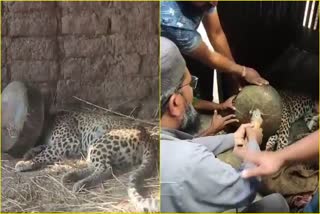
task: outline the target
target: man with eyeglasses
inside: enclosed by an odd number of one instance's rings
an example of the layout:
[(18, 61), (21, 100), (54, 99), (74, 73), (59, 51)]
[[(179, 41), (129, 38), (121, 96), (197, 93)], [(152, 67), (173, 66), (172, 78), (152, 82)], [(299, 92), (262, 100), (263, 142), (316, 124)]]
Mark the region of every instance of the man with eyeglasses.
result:
[[(249, 205), (254, 200), (256, 192), (257, 178), (244, 179), (240, 176), (240, 172), (236, 170), (229, 165), (217, 159), (215, 156), (239, 144), (244, 144), (245, 148), (252, 151), (260, 151), (258, 144), (262, 139), (262, 130), (253, 129), (251, 124), (244, 124), (233, 134), (215, 136), (195, 137), (189, 132), (197, 130), (199, 122), (197, 114), (192, 105), (193, 93), (192, 89), (196, 87), (197, 78), (191, 76), (186, 66), (185, 62), (176, 45), (171, 41), (161, 36), (160, 40), (161, 48), (161, 130), (160, 142), (161, 144), (160, 160), (161, 184), (161, 212), (220, 212)], [(247, 212), (288, 212), (288, 207), (283, 197), (277, 193), (266, 197), (262, 202), (252, 204), (244, 210)], [(252, 163), (248, 162), (242, 164), (241, 168), (246, 169), (253, 167)]]
[[(220, 71), (234, 75), (238, 81), (234, 83), (240, 88), (240, 83), (239, 78), (242, 78), (249, 83), (259, 85), (268, 84), (268, 81), (261, 77), (255, 69), (243, 66), (235, 63), (230, 50), (227, 39), (221, 26), (217, 10), (216, 9), (218, 1), (209, 1), (205, 2), (199, 1), (188, 2), (176, 1), (161, 1), (160, 6), (161, 36), (167, 37), (175, 43), (183, 54), (199, 61), (213, 69), (217, 69)], [(215, 51), (216, 52), (211, 51), (202, 39), (200, 35), (197, 31), (201, 21), (202, 21), (207, 33), (209, 39)]]

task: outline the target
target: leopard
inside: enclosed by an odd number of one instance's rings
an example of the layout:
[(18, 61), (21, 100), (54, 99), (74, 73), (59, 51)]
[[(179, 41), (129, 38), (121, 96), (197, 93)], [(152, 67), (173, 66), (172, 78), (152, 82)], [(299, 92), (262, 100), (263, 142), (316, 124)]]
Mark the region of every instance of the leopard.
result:
[(306, 95), (299, 94), (295, 94), (289, 91), (278, 91), (282, 101), (281, 120), (279, 128), (274, 135), (270, 136), (267, 141), (266, 146), (266, 151), (274, 151), (283, 149), (289, 145), (289, 132), (291, 127), (294, 122), (302, 118), (305, 122), (310, 132), (316, 131), (319, 127), (319, 123), (318, 106), (316, 102), (310, 97)]
[(129, 180), (127, 190), (130, 202), (135, 206), (138, 212), (159, 212), (159, 200), (154, 198), (145, 198), (139, 192), (139, 188), (142, 184), (144, 180), (152, 175), (157, 167), (159, 155), (159, 126), (155, 125), (147, 125), (113, 115), (108, 115), (95, 112), (59, 112), (56, 116), (51, 129), (45, 143), (30, 150), (25, 154), (23, 160), (19, 161), (15, 166), (16, 172), (22, 172), (34, 170), (62, 161), (66, 159), (86, 157), (87, 167), (83, 169), (76, 169), (66, 173), (62, 177), (62, 184), (73, 184), (72, 191), (76, 193), (95, 186), (112, 177), (113, 173), (113, 169), (120, 169), (129, 168), (137, 165), (138, 167), (130, 172)]

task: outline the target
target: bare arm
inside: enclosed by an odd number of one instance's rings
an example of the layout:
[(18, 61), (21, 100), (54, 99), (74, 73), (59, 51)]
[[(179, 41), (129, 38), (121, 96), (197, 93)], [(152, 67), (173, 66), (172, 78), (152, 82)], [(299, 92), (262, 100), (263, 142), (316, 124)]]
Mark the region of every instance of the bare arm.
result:
[(262, 78), (257, 71), (251, 68), (247, 68), (235, 63), (232, 55), (230, 49), (227, 39), (221, 25), (217, 11), (206, 15), (203, 20), (203, 23), (210, 41), (215, 50), (215, 52), (210, 51), (203, 41), (198, 48), (194, 51), (191, 56), (197, 59), (211, 67), (216, 68), (224, 72), (229, 73), (233, 75), (233, 79), (239, 84), (238, 78), (242, 76), (246, 81), (252, 84), (261, 85), (268, 84), (268, 81)]
[(219, 17), (218, 12), (214, 12), (208, 14), (204, 17), (203, 22), (205, 28), (209, 39), (212, 45), (216, 51), (223, 55), (227, 57), (231, 60), (234, 61), (233, 57), (231, 53), (229, 45), (226, 37), (221, 25)]
[(206, 110), (210, 111), (217, 110), (222, 110), (223, 108), (224, 107), (220, 104), (219, 104), (212, 102), (204, 100), (198, 99), (200, 100), (198, 100), (192, 105), (196, 108), (194, 109), (201, 110)]
[[(225, 36), (219, 38), (224, 38), (221, 44), (218, 48), (225, 54), (229, 56), (229, 58), (217, 52), (211, 51), (206, 44), (202, 41), (201, 36), (196, 30), (192, 31), (183, 29), (175, 28), (169, 28), (171, 29), (166, 31), (167, 36), (175, 42), (181, 51), (185, 54), (201, 62), (211, 68), (219, 71), (228, 73), (236, 76), (241, 77), (249, 83), (257, 85), (264, 85), (269, 83), (259, 75), (259, 73), (255, 69), (243, 66), (235, 63), (232, 58), (229, 46), (227, 45), (228, 48), (220, 48), (226, 46), (227, 42), (226, 41)], [(222, 40), (220, 39), (214, 41), (217, 43)], [(228, 51), (222, 51), (226, 49)]]
[(205, 136), (214, 135), (225, 128), (225, 126), (231, 123), (238, 122), (240, 121), (234, 117), (236, 116), (234, 114), (230, 114), (224, 117), (223, 117), (217, 113), (217, 110), (215, 110), (213, 115), (210, 127), (209, 127), (205, 130), (199, 133), (198, 136)]
[(233, 101), (235, 97), (235, 95), (230, 97), (224, 102), (219, 104), (212, 102), (200, 99), (195, 99), (193, 103), (193, 106), (198, 110), (207, 110), (211, 111), (216, 110), (224, 110), (228, 109), (235, 110), (235, 108), (233, 105)]
[(243, 75), (244, 67), (235, 63), (231, 60), (217, 52), (210, 51), (208, 47), (202, 40), (200, 44), (195, 50), (187, 54), (190, 56), (198, 60), (212, 68), (215, 68), (224, 72), (241, 76)]
[(276, 152), (276, 153), (283, 161), (285, 163), (296, 161), (304, 161), (308, 160), (317, 159), (319, 154), (319, 131), (316, 131), (302, 139), (298, 141), (292, 145), (282, 150)]
[(193, 50), (193, 51), (186, 53), (187, 54), (191, 57), (198, 60), (203, 63), (212, 68), (216, 68), (220, 71), (239, 76), (241, 76), (248, 82), (252, 84), (258, 85), (262, 85), (269, 84), (269, 82), (261, 77), (257, 71), (251, 68), (239, 65), (235, 63), (226, 57), (216, 52), (211, 51), (203, 41), (201, 41), (198, 47)]
[(243, 177), (250, 177), (264, 175), (268, 175), (272, 174), (276, 172), (284, 165), (291, 162), (300, 161), (304, 161), (318, 159), (319, 151), (319, 131), (311, 133), (310, 135), (283, 149), (275, 152), (263, 152), (257, 153), (248, 151), (237, 153), (239, 156), (251, 162), (255, 163), (258, 167), (243, 171)]

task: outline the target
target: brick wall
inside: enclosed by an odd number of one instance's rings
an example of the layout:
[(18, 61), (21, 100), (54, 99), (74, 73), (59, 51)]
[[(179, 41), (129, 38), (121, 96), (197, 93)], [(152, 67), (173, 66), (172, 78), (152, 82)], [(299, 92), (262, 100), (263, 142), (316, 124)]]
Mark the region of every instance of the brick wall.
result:
[(101, 106), (127, 113), (136, 108), (135, 112), (139, 117), (151, 118), (158, 105), (158, 28), (159, 2), (2, 2), (2, 90), (11, 80), (22, 80), (40, 89), (50, 107), (64, 107), (80, 103), (71, 96), (75, 96)]

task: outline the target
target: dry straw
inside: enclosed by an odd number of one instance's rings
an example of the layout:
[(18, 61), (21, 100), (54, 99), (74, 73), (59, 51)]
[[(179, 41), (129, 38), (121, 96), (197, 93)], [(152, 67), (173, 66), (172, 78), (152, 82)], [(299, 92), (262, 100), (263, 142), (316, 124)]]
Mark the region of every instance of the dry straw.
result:
[[(61, 182), (61, 177), (65, 172), (74, 168), (80, 168), (85, 166), (85, 161), (68, 161), (63, 164), (57, 164), (38, 171), (22, 173), (15, 173), (14, 168), (15, 160), (2, 160), (2, 212), (53, 212), (57, 211), (72, 212), (134, 212), (135, 208), (129, 203), (126, 188), (130, 171), (120, 174), (116, 171), (113, 179), (107, 180), (95, 188), (78, 193), (71, 192), (72, 185), (64, 186)], [(159, 178), (156, 176), (145, 180), (144, 190), (143, 194), (146, 196), (159, 198)]]

